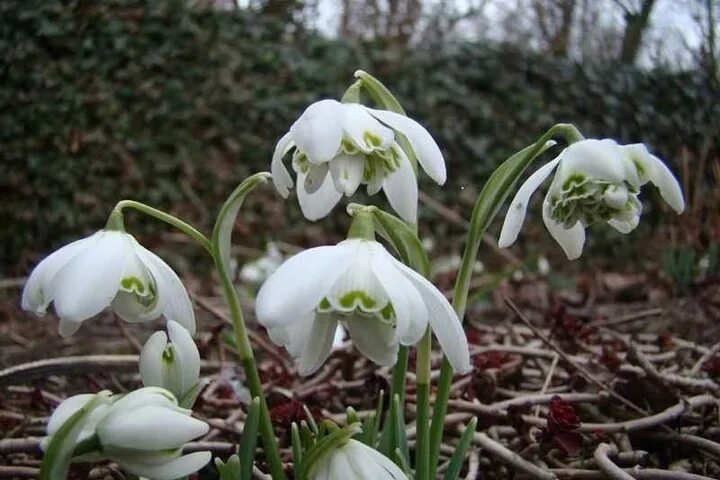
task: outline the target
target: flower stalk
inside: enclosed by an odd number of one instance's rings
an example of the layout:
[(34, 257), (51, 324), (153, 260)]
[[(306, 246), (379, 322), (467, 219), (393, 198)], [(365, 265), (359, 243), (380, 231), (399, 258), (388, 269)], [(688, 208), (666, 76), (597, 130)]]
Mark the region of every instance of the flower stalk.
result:
[(430, 417), (429, 413), (430, 407), (431, 357), (432, 340), (431, 331), (428, 327), (425, 334), (418, 344), (416, 374), (417, 372), (417, 416), (416, 418), (417, 430), (416, 473), (416, 480), (429, 480), (430, 456)]
[[(454, 290), (452, 306), (461, 322), (464, 320), (471, 278), (482, 236), (492, 221), (520, 175), (533, 159), (546, 150), (554, 137), (559, 136), (571, 144), (584, 138), (573, 124), (556, 124), (549, 129), (533, 144), (513, 156), (496, 169), (477, 199), (472, 212), (471, 222), (463, 255)], [(430, 430), (430, 465), (429, 478), (434, 478), (437, 468), (453, 373), (452, 365), (444, 357), (438, 382), (432, 420)], [(518, 154), (523, 160), (518, 172), (511, 171), (515, 165), (512, 160), (519, 159)], [(493, 195), (497, 197), (498, 201), (494, 201)]]
[(117, 229), (121, 228), (114, 228), (118, 223), (122, 226), (122, 210), (126, 208), (131, 208), (141, 212), (172, 226), (190, 237), (203, 247), (208, 253), (212, 254), (212, 245), (208, 238), (193, 226), (183, 221), (172, 215), (140, 202), (132, 200), (122, 200), (116, 204), (108, 220), (108, 228)]

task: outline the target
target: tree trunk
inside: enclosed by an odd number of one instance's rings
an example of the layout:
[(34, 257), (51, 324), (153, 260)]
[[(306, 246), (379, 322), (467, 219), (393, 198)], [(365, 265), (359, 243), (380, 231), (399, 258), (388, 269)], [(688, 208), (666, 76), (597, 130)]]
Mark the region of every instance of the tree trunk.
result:
[(642, 37), (649, 23), (650, 14), (656, 0), (643, 0), (641, 7), (639, 12), (626, 11), (625, 14), (626, 25), (620, 55), (620, 62), (626, 64), (634, 64), (642, 44)]

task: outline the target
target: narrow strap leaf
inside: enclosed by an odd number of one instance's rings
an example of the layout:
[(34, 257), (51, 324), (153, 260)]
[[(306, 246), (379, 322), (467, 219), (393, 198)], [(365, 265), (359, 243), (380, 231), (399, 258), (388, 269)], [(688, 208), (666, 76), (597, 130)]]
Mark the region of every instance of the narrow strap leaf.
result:
[(90, 414), (99, 406), (110, 401), (111, 391), (102, 391), (89, 400), (86, 404), (66, 420), (60, 428), (52, 436), (42, 461), (39, 476), (39, 480), (61, 480), (66, 478), (69, 470), (75, 448), (80, 434)]
[(241, 464), (241, 480), (252, 480), (252, 470), (254, 459), (254, 455), (257, 442), (260, 411), (260, 399), (256, 396), (251, 403), (245, 423), (238, 451)]
[(246, 196), (259, 185), (266, 182), (272, 176), (267, 172), (262, 172), (251, 176), (246, 179), (236, 188), (223, 205), (217, 218), (213, 231), (212, 242), (215, 253), (221, 261), (225, 269), (229, 268), (230, 257), (231, 253), (231, 241), (233, 226), (236, 220), (240, 208)]
[(241, 462), (237, 454), (233, 454), (225, 463), (219, 458), (215, 458), (215, 465), (218, 471), (220, 480), (243, 480), (242, 473)]
[(459, 442), (450, 460), (450, 462), (444, 478), (446, 480), (457, 480), (461, 470), (467, 450), (471, 444), (476, 428), (477, 422), (477, 418), (473, 417), (467, 425), (462, 434)]

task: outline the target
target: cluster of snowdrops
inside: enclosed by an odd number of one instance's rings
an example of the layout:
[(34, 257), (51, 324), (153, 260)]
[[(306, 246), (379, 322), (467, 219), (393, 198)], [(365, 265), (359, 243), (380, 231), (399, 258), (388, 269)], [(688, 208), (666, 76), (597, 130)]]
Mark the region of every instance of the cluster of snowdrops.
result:
[[(326, 420), (318, 424), (312, 419), (292, 427), (293, 478), (300, 479), (435, 479), (452, 375), (469, 373), (471, 366), (468, 344), (462, 326), (470, 280), (481, 237), (529, 165), (559, 140), (567, 144), (554, 159), (541, 166), (521, 185), (509, 205), (498, 243), (503, 248), (515, 242), (526, 215), (531, 194), (555, 171), (542, 205), (542, 217), (549, 232), (571, 260), (581, 256), (587, 226), (605, 223), (625, 234), (637, 227), (643, 205), (637, 197), (643, 184), (651, 181), (671, 208), (680, 214), (685, 207), (679, 184), (668, 168), (642, 144), (620, 145), (610, 139), (585, 139), (572, 124), (556, 124), (535, 141), (500, 164), (477, 198), (452, 303), (428, 280), (429, 263), (417, 234), (418, 170), (422, 170), (440, 186), (447, 180), (443, 154), (428, 130), (406, 115), (397, 99), (375, 78), (361, 70), (340, 101), (324, 99), (310, 105), (277, 143), (269, 173), (259, 173), (244, 180), (223, 204), (210, 237), (179, 219), (140, 202), (124, 199), (112, 210), (105, 228), (89, 237), (68, 244), (41, 261), (29, 277), (22, 296), (22, 308), (42, 316), (53, 302), (61, 336), (73, 335), (83, 323), (108, 308), (130, 324), (166, 318), (166, 329), (150, 335), (139, 357), (139, 370), (144, 387), (124, 395), (105, 392), (72, 396), (57, 407), (48, 424), (40, 478), (56, 480), (66, 478), (72, 461), (114, 461), (129, 477), (168, 480), (185, 477), (211, 462), (209, 451), (183, 454), (183, 445), (208, 433), (209, 425), (192, 416), (192, 406), (205, 384), (200, 376), (200, 356), (192, 337), (196, 329), (192, 303), (178, 275), (160, 258), (142, 246), (125, 229), (122, 211), (129, 208), (145, 213), (184, 232), (206, 250), (217, 269), (233, 324), (238, 354), (252, 398), (238, 452), (226, 461), (214, 459), (222, 480), (250, 479), (259, 438), (266, 464), (273, 480), (286, 478), (230, 268), (231, 231), (244, 198), (269, 178), (284, 199), (294, 186), (303, 215), (311, 221), (328, 216), (343, 196), (351, 198), (362, 184), (371, 196), (382, 190), (394, 214), (373, 206), (350, 203), (346, 212), (353, 217), (346, 241), (308, 249), (284, 261), (261, 286), (256, 299), (255, 315), (273, 341), (295, 358), (298, 375), (312, 375), (329, 356), (337, 328), (344, 327), (357, 350), (377, 365), (393, 366), (389, 404), (362, 420), (351, 414), (343, 427)], [(417, 440), (411, 456), (404, 435), (403, 405), (409, 346), (417, 349)], [(432, 402), (430, 357), (434, 336), (445, 358)], [(448, 471), (460, 473), (467, 442), (461, 441)], [(464, 439), (476, 429), (474, 420), (466, 427)], [(362, 104), (366, 97), (376, 108)]]

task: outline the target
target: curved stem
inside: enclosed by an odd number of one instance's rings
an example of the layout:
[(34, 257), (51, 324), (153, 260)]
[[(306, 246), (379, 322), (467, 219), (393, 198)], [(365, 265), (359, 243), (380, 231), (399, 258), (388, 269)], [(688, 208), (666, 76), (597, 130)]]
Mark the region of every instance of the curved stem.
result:
[[(496, 175), (501, 177), (509, 167), (507, 161), (496, 169), (475, 203), (472, 214), (471, 222), (462, 261), (455, 284), (452, 305), (459, 319), (464, 320), (473, 267), (476, 262), (478, 250), (484, 233), (496, 215), (502, 203), (495, 205), (487, 201), (487, 196), (483, 195), (487, 187)], [(445, 357), (442, 364), (434, 407), (430, 435), (430, 478), (434, 478), (439, 458), (439, 451), (444, 428), (444, 421), (446, 413), (453, 373), (453, 369)], [(546, 148), (546, 143), (556, 136), (561, 136), (569, 143), (577, 142), (584, 138), (573, 124), (556, 124), (545, 132), (532, 146), (527, 148), (524, 157), (532, 159)], [(501, 193), (504, 199), (513, 184), (501, 186), (507, 191)]]
[(118, 217), (122, 218), (122, 210), (125, 208), (131, 208), (153, 217), (166, 223), (174, 227), (187, 235), (200, 244), (206, 251), (212, 255), (212, 245), (208, 238), (198, 230), (189, 224), (179, 219), (172, 215), (140, 202), (132, 200), (121, 200), (114, 208), (111, 214), (108, 224), (117, 222)]
[(220, 276), (223, 288), (223, 295), (229, 308), (232, 321), (235, 340), (239, 358), (245, 372), (247, 385), (252, 397), (258, 397), (260, 401), (260, 418), (259, 429), (263, 442), (265, 454), (273, 480), (285, 480), (286, 478), (280, 457), (276, 440), (256, 363), (236, 290), (219, 255), (213, 255), (215, 262), (216, 268)]

